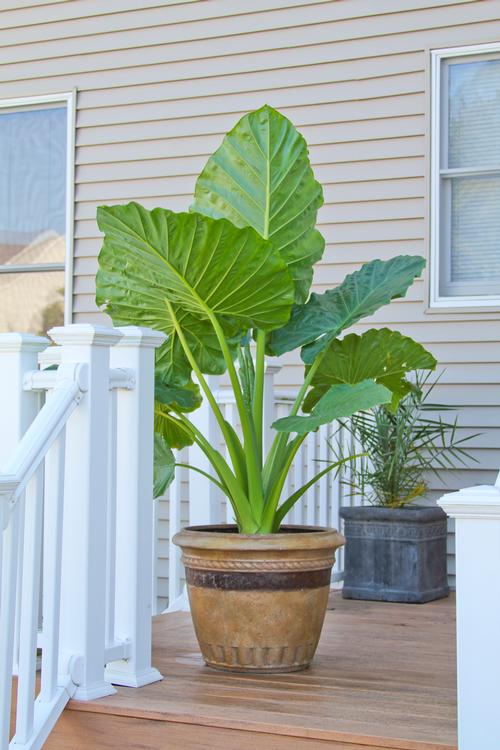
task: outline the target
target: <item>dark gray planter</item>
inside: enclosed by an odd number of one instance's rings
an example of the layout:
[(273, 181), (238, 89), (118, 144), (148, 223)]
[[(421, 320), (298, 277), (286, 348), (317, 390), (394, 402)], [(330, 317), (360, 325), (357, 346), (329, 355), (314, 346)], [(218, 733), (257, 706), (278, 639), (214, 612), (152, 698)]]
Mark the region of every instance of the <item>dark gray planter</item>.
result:
[(412, 603), (422, 603), (448, 596), (449, 590), (447, 583), (446, 552), (447, 521), (445, 513), (438, 507), (418, 507), (395, 509), (372, 506), (341, 508), (340, 514), (345, 523), (345, 574), (343, 592), (343, 598)]

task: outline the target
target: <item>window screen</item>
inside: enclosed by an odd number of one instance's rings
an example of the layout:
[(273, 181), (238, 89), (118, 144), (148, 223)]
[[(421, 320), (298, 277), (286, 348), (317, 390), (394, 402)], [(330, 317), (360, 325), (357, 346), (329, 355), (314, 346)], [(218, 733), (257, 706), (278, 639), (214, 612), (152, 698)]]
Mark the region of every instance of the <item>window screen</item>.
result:
[(469, 56), (465, 58), (450, 58), (441, 62), (440, 224), (439, 242), (439, 294), (443, 297), (500, 295), (500, 61), (499, 57)]
[(0, 331), (17, 331), (41, 334), (54, 325), (62, 324), (64, 319), (64, 271), (66, 251), (66, 174), (67, 144), (67, 107), (58, 104), (25, 108), (0, 109)]

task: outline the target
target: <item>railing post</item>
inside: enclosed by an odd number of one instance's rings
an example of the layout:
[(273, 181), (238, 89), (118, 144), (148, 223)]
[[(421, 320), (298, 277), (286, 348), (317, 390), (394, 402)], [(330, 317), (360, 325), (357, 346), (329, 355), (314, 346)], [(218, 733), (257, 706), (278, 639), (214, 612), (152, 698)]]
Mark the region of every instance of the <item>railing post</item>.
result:
[(111, 367), (131, 369), (134, 373), (136, 387), (132, 390), (119, 389), (117, 394), (116, 477), (116, 561), (115, 634), (118, 639), (129, 642), (130, 658), (107, 663), (106, 679), (115, 684), (137, 687), (162, 679), (161, 675), (151, 664), (152, 592), (153, 556), (153, 448), (154, 370), (155, 348), (162, 345), (165, 335), (146, 328), (125, 327), (117, 330), (124, 336), (111, 351)]
[(263, 406), (264, 446), (264, 455), (267, 455), (274, 438), (274, 433), (271, 426), (276, 418), (275, 411), (275, 403), (274, 380), (275, 376), (282, 368), (278, 365), (266, 363), (264, 378), (264, 402)]
[(498, 709), (498, 684), (500, 669), (500, 486), (478, 486), (445, 495), (437, 502), (455, 521), (457, 609), (458, 749), (463, 750), (498, 750), (500, 746), (500, 713)]
[[(189, 525), (200, 525), (221, 523), (221, 498), (219, 488), (213, 483), (197, 472), (191, 471), (189, 477)], [(216, 419), (205, 397), (200, 407), (188, 417), (202, 433), (215, 448), (219, 449), (220, 433)], [(197, 445), (191, 445), (189, 449), (189, 463), (213, 475), (214, 471), (207, 457)], [(214, 376), (209, 376), (206, 381), (213, 392), (217, 390), (219, 378)]]
[(70, 672), (77, 687), (74, 697), (81, 700), (90, 700), (116, 692), (104, 678), (105, 621), (106, 512), (107, 502), (109, 377), (109, 350), (123, 335), (115, 329), (83, 324), (53, 328), (49, 333), (55, 343), (62, 346), (60, 372), (62, 376), (66, 367), (71, 368), (76, 364), (85, 364), (87, 372), (87, 390), (79, 406), (67, 422), (62, 561), (60, 643), (61, 673)]

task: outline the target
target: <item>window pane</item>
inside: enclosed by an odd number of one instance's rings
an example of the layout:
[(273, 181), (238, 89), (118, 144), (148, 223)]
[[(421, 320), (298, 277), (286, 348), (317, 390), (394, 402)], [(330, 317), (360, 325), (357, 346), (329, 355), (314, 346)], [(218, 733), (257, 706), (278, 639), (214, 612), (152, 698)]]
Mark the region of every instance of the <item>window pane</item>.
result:
[(448, 64), (448, 113), (449, 119), (448, 168), (481, 167), (500, 167), (500, 59)]
[(448, 271), (445, 275), (445, 286), (456, 294), (494, 294), (500, 292), (500, 177), (485, 176), (479, 177), (455, 178), (447, 181), (451, 187), (450, 246), (450, 258)]
[(15, 331), (42, 334), (55, 325), (62, 325), (64, 321), (64, 271), (52, 271), (50, 272), (18, 273), (10, 273), (0, 274), (0, 332)]
[(66, 107), (0, 112), (0, 264), (23, 264), (65, 262), (66, 154)]

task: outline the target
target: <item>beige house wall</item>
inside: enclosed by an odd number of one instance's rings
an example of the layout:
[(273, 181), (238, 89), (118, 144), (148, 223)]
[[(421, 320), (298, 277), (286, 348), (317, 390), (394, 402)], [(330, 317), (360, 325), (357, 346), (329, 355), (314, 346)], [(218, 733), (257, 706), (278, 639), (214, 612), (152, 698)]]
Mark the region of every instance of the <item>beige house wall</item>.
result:
[[(377, 257), (386, 259), (400, 252), (428, 255), (429, 163), (429, 49), (498, 41), (500, 37), (500, 0), (420, 0), (218, 0), (171, 2), (164, 0), (58, 0), (2, 0), (0, 16), (0, 98), (58, 92), (77, 88), (74, 320), (99, 320), (94, 301), (94, 279), (100, 242), (94, 216), (98, 204), (137, 200), (149, 207), (163, 204), (177, 211), (188, 208), (196, 176), (211, 151), (240, 116), (266, 102), (281, 110), (294, 121), (311, 145), (311, 158), (317, 177), (324, 184), (325, 204), (320, 213), (320, 228), (328, 241), (324, 257), (315, 270), (315, 289), (320, 291), (334, 285), (361, 263)], [(430, 311), (427, 304), (427, 277), (415, 284), (405, 300), (394, 303), (357, 329), (388, 325), (414, 337), (432, 349), (444, 371), (437, 396), (441, 401), (459, 406), (465, 431), (482, 431), (475, 443), (478, 465), (448, 477), (448, 488), (491, 481), (500, 465), (500, 310)], [(296, 386), (302, 377), (299, 359), (287, 356), (278, 379), (282, 386)], [(444, 486), (434, 481), (434, 492)]]

